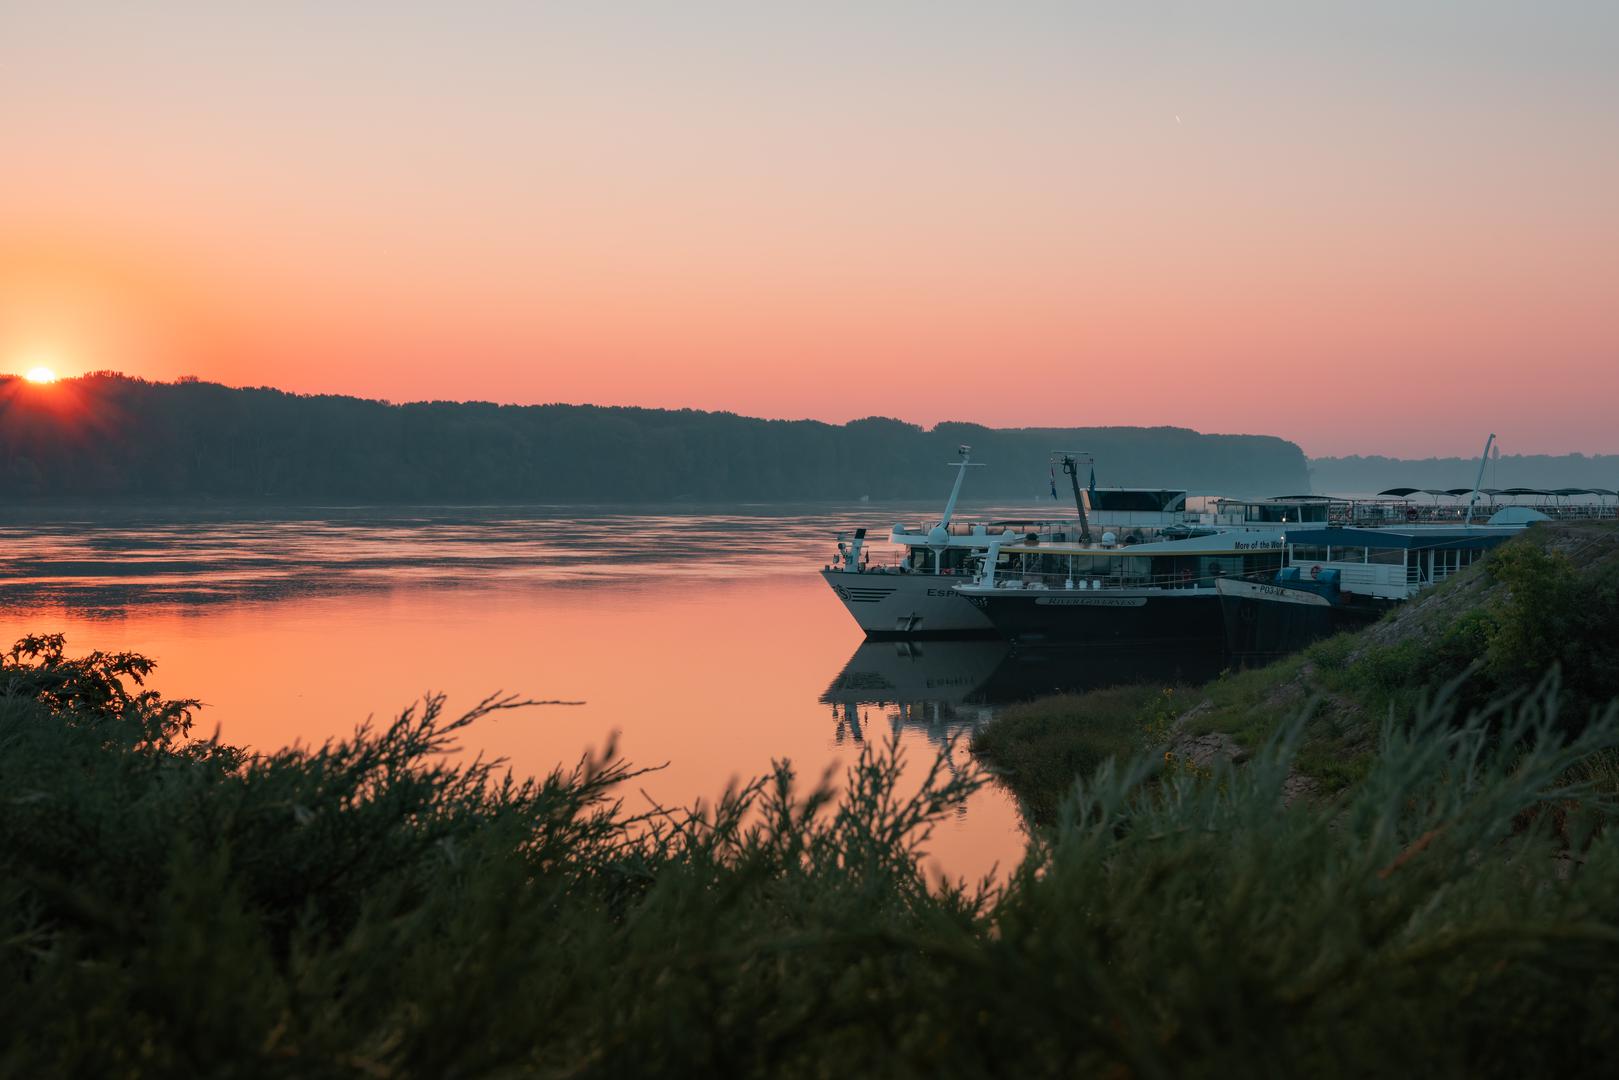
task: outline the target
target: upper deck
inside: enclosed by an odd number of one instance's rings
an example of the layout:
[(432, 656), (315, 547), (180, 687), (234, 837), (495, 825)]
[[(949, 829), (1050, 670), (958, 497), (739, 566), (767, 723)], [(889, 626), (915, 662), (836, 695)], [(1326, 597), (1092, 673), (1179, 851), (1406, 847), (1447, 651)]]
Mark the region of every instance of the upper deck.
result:
[(1341, 589), (1347, 593), (1390, 600), (1406, 599), (1427, 586), (1442, 581), (1482, 558), (1488, 550), (1523, 532), (1524, 524), (1504, 525), (1479, 524), (1466, 527), (1432, 523), (1386, 527), (1344, 526), (1292, 529), (1286, 532), (1289, 563), (1312, 581), (1328, 570), (1336, 573)]

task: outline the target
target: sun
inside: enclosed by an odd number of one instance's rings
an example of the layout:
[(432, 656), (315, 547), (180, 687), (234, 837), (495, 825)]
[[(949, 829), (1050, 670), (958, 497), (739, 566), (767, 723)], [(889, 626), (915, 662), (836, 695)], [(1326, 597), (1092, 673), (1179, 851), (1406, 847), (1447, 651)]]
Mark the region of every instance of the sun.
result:
[(46, 384), (56, 382), (58, 377), (54, 371), (48, 367), (39, 364), (27, 370), (24, 377), (30, 382), (38, 384)]

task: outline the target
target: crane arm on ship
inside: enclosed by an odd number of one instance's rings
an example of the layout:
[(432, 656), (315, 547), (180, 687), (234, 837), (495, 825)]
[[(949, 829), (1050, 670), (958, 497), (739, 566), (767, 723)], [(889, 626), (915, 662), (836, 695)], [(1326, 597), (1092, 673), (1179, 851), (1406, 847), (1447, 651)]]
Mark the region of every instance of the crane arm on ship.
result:
[(1073, 452), (1059, 452), (1063, 471), (1070, 479), (1081, 530), (1081, 542), (1090, 543), (1092, 539), (1087, 514), (1078, 480), (1078, 465), (1083, 464), (1094, 464), (1090, 455)]
[(1474, 508), (1479, 495), (1491, 447), (1496, 437), (1495, 433), (1490, 433), (1481, 456), (1480, 465), (1474, 488), (1470, 497), (1463, 527), (1470, 527)]

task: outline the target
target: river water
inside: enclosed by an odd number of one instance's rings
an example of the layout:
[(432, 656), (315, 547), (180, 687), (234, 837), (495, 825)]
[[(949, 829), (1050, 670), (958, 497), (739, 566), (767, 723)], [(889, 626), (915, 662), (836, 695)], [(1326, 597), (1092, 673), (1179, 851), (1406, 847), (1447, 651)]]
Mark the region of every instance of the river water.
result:
[[(585, 704), (499, 714), (469, 729), (464, 749), (505, 757), (518, 774), (545, 773), (616, 736), (621, 755), (639, 765), (666, 765), (624, 793), (630, 809), (712, 800), (734, 779), (753, 777), (786, 757), (807, 782), (849, 763), (863, 743), (897, 733), (914, 771), (1005, 703), (1043, 692), (1159, 675), (1164, 661), (1135, 654), (1013, 652), (1000, 642), (868, 643), (818, 575), (839, 529), (923, 521), (936, 505), (674, 508), (461, 507), (157, 510), (10, 510), (0, 516), (0, 636), (6, 644), (29, 632), (65, 632), (70, 652), (129, 649), (158, 661), (154, 685), (166, 694), (202, 699), (199, 729), (239, 745), (267, 749), (348, 735), (366, 717), (388, 718), (427, 692), (446, 692), (452, 711), (498, 691)], [(1014, 801), (991, 785), (937, 831), (928, 847), (935, 867), (953, 876), (977, 877), (1016, 862), (1025, 838)], [(961, 516), (1051, 516), (1050, 503), (1040, 507), (964, 507)], [(1202, 675), (1217, 662), (1195, 657), (1178, 662)]]

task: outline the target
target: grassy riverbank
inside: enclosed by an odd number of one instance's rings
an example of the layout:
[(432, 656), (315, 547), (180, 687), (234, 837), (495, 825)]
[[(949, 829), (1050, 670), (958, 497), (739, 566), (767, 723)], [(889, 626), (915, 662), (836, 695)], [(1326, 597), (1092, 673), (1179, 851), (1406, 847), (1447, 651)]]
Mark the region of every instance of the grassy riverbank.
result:
[(491, 702), (454, 721), (436, 700), (340, 744), (260, 755), (186, 738), (194, 706), (138, 692), (147, 664), (135, 656), (69, 658), (55, 639), (33, 639), (0, 662), (0, 1075), (565, 1076), (671, 1075), (1354, 1074), (1388, 1071), (1481, 1075), (1606, 1073), (1619, 1024), (1619, 846), (1600, 825), (1619, 808), (1583, 768), (1619, 746), (1619, 715), (1610, 709), (1573, 732), (1557, 720), (1549, 691), (1495, 703), (1469, 720), (1443, 702), (1378, 730), (1380, 748), (1329, 814), (1279, 808), (1309, 731), (1283, 723), (1241, 765), (1159, 772), (1152, 757), (1092, 768), (997, 890), (933, 883), (920, 869), (916, 845), (981, 779), (938, 769), (914, 798), (897, 795), (892, 752), (864, 755), (841, 796), (797, 785), (787, 767), (699, 811), (627, 812), (634, 773), (608, 755), (524, 785), (485, 763), (451, 766), (439, 754), (466, 724), (510, 703)]
[(1205, 686), (1140, 685), (1042, 699), (1008, 710), (978, 732), (973, 747), (1015, 793), (1034, 822), (1050, 822), (1075, 780), (1111, 756), (1161, 756), (1171, 770), (1205, 771), (1214, 759), (1241, 760), (1294, 720), (1300, 732), (1289, 793), (1331, 795), (1362, 779), (1382, 751), (1377, 734), (1387, 717), (1405, 718), (1447, 686), (1457, 709), (1464, 713), (1529, 693), (1554, 668), (1559, 679), (1553, 699), (1560, 728), (1577, 731), (1596, 710), (1619, 696), (1619, 525), (1587, 523), (1539, 526), (1362, 632), (1338, 636), (1264, 667), (1230, 671)]

